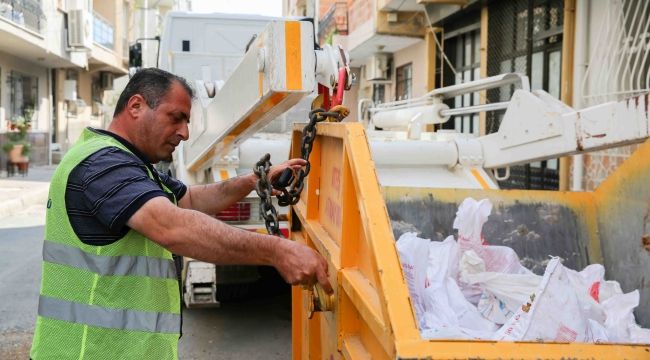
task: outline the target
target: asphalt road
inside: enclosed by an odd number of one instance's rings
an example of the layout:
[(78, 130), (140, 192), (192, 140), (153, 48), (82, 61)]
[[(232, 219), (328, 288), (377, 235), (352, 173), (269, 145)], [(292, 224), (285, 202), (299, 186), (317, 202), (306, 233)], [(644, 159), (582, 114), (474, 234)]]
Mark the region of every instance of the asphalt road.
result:
[(180, 359), (261, 359), (270, 360), (291, 359), (291, 319), (290, 298), (288, 294), (269, 298), (260, 298), (244, 302), (225, 304), (219, 309), (184, 309), (184, 332), (180, 342)]
[[(290, 298), (287, 291), (280, 291), (259, 293), (244, 301), (223, 304), (222, 308), (210, 309), (184, 309), (184, 334), (180, 342), (179, 354), (181, 359), (289, 359), (291, 352), (291, 321)], [(41, 254), (43, 233), (44, 229), (38, 220), (42, 212), (36, 211), (11, 219), (0, 219), (0, 338), (0, 359), (26, 359), (30, 349), (36, 315), (41, 274)]]
[(0, 229), (0, 359), (24, 359), (28, 357), (36, 314), (41, 274), (41, 258), (43, 230), (42, 226), (36, 227), (12, 228)]

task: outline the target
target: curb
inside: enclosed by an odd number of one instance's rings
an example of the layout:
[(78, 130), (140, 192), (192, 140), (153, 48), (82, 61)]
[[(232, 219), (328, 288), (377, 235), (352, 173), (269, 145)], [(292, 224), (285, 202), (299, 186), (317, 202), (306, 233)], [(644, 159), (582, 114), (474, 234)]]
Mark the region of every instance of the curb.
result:
[(47, 201), (49, 189), (49, 183), (44, 183), (41, 187), (28, 191), (23, 195), (18, 197), (18, 198), (6, 200), (0, 203), (0, 218), (8, 217), (28, 208), (29, 206), (40, 204), (45, 205)]

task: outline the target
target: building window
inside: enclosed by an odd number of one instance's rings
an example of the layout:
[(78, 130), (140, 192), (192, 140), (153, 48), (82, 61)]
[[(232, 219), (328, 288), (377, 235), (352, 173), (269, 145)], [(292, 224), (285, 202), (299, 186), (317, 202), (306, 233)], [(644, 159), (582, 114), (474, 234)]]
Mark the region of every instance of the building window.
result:
[(10, 112), (10, 118), (14, 118), (28, 114), (34, 114), (38, 109), (38, 77), (32, 76), (14, 71), (11, 71), (9, 77), (7, 78), (7, 82), (10, 93), (10, 104), (9, 108)]
[(77, 94), (80, 94), (79, 89), (80, 86), (79, 81), (79, 73), (77, 70), (73, 69), (67, 69), (65, 75), (65, 80), (74, 80), (76, 85), (76, 89), (75, 89)]
[(12, 21), (18, 25), (38, 33), (42, 33), (45, 28), (46, 23), (46, 19), (41, 2), (40, 0), (28, 0), (14, 1), (2, 0), (0, 3), (0, 16)]
[(400, 66), (396, 70), (396, 91), (395, 96), (396, 100), (400, 100), (409, 99), (412, 97), (412, 63)]
[[(527, 75), (530, 80), (531, 89), (542, 89), (559, 99), (560, 95), (561, 55), (563, 27), (563, 13), (564, 5), (562, 0), (521, 0), (490, 3), (488, 26), (490, 30), (488, 34), (489, 51), (487, 68), (489, 76), (505, 73), (515, 72)], [(512, 188), (557, 190), (559, 185), (559, 174), (558, 161), (554, 159), (510, 168), (512, 173), (509, 179), (499, 183), (502, 188)], [(513, 85), (487, 91), (488, 102), (509, 101), (515, 89)], [(488, 112), (486, 125), (488, 133), (496, 132), (504, 115), (505, 111)]]
[[(444, 43), (445, 51), (454, 67), (453, 71), (450, 69), (444, 72), (445, 77), (444, 82), (445, 86), (466, 83), (480, 78), (480, 41), (479, 22), (465, 27), (466, 31), (454, 32), (450, 32), (452, 35), (446, 38)], [(479, 135), (479, 114), (455, 116), (442, 126), (446, 129), (454, 129), (459, 132), (470, 134)], [(475, 93), (458, 96), (445, 102), (452, 108), (461, 108), (480, 104), (479, 93)]]
[(385, 102), (385, 84), (373, 84), (372, 89), (372, 101), (376, 104), (380, 104), (384, 102)]
[(112, 25), (104, 18), (96, 12), (93, 12), (93, 41), (105, 47), (110, 49), (114, 49), (114, 29)]

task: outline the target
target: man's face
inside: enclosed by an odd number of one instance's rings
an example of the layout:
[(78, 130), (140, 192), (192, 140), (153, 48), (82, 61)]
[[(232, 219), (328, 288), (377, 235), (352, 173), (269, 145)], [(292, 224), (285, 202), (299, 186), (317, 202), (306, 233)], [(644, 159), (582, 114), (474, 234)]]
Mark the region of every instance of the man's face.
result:
[(175, 81), (166, 95), (154, 110), (147, 107), (142, 124), (141, 141), (143, 151), (153, 163), (170, 159), (173, 152), (180, 142), (188, 139), (189, 135), (189, 131), (188, 126), (191, 107), (191, 99), (181, 84)]

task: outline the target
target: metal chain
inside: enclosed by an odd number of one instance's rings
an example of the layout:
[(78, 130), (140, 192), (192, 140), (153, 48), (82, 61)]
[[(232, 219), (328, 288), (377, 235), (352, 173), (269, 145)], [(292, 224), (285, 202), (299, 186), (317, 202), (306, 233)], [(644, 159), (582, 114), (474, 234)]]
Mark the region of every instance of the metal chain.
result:
[(268, 172), (271, 166), (270, 158), (270, 154), (266, 153), (257, 163), (253, 170), (258, 179), (256, 183), (255, 190), (260, 198), (260, 207), (259, 209), (260, 215), (265, 221), (266, 228), (269, 234), (280, 236), (278, 216), (277, 211), (272, 202), (272, 197), (273, 189), (272, 185), (268, 179)]
[(347, 114), (347, 108), (346, 112), (326, 111), (322, 108), (318, 108), (311, 111), (309, 115), (309, 122), (303, 129), (303, 135), (301, 143), (301, 158), (307, 162), (304, 168), (299, 169), (295, 176), (291, 176), (286, 182), (291, 184), (287, 190), (287, 184), (272, 184), (268, 177), (268, 173), (272, 165), (270, 161), (270, 154), (265, 154), (255, 165), (254, 172), (258, 178), (255, 189), (261, 200), (260, 205), (260, 215), (265, 221), (266, 228), (269, 234), (280, 236), (279, 224), (277, 211), (272, 202), (273, 188), (281, 192), (277, 197), (279, 206), (295, 205), (299, 201), (300, 195), (304, 187), (304, 180), (310, 172), (310, 165), (309, 158), (316, 136), (316, 124), (329, 118), (335, 121), (341, 121)]

